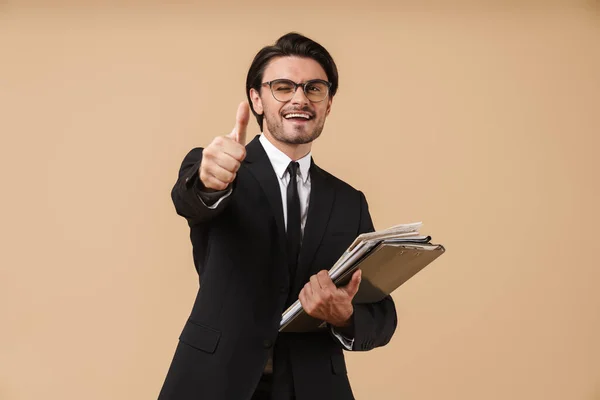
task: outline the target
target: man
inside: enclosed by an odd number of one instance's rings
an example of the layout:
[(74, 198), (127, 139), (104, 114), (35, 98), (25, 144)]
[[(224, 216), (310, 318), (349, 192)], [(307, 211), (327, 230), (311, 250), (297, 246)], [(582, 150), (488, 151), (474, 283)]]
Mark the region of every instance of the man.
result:
[[(343, 350), (365, 351), (387, 344), (396, 329), (396, 312), (391, 296), (375, 304), (351, 304), (360, 284), (360, 271), (355, 272), (348, 286), (336, 288), (327, 272), (357, 235), (374, 230), (364, 195), (318, 167), (311, 159), (311, 144), (321, 133), (338, 85), (337, 68), (329, 53), (320, 44), (293, 32), (258, 52), (248, 72), (246, 86), (249, 103), (243, 102), (238, 109), (235, 128), (229, 135), (215, 138), (207, 148), (195, 148), (184, 158), (172, 196), (177, 213), (186, 218), (190, 228), (194, 262), (199, 275), (200, 287), (190, 316), (184, 327), (170, 368), (159, 397), (163, 400), (272, 399), (324, 400), (353, 398), (346, 371)], [(327, 323), (327, 329), (310, 333), (278, 333), (282, 312), (298, 298), (308, 314)], [(262, 133), (245, 146), (250, 103)]]

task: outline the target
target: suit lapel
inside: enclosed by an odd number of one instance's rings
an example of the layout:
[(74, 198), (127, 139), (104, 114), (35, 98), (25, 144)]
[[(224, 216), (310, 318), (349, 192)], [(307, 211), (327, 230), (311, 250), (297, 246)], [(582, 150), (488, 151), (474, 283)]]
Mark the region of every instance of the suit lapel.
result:
[(285, 250), (285, 229), (283, 215), (283, 209), (281, 201), (281, 193), (277, 176), (264, 149), (258, 140), (259, 136), (256, 136), (246, 147), (247, 154), (245, 159), (244, 164), (259, 183), (267, 198), (274, 217), (276, 221), (280, 242)]
[(322, 170), (312, 162), (310, 170), (311, 182), (311, 189), (307, 219), (304, 230), (302, 246), (300, 252), (294, 287), (294, 291), (299, 291), (301, 287), (309, 278), (310, 268), (317, 249), (320, 244), (327, 226), (334, 201), (335, 193), (333, 188)]

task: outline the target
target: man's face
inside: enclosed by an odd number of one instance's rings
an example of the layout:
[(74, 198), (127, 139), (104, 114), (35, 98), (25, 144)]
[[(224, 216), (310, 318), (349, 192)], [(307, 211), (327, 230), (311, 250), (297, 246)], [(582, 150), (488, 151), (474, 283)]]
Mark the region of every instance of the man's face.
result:
[[(323, 129), (326, 118), (330, 111), (332, 100), (329, 95), (323, 100), (319, 102), (311, 102), (306, 96), (302, 88), (298, 88), (289, 101), (281, 102), (275, 99), (268, 85), (263, 85), (258, 93), (251, 88), (251, 97), (254, 109), (258, 113), (264, 115), (263, 128), (265, 134), (269, 134), (278, 141), (289, 144), (302, 144), (309, 143), (319, 137)], [(309, 58), (290, 56), (292, 57), (279, 57), (272, 60), (265, 70), (262, 82), (272, 81), (278, 79), (288, 79), (297, 83), (302, 83), (315, 79), (327, 80), (327, 75), (318, 62)], [(293, 117), (292, 113), (300, 113), (305, 117)]]

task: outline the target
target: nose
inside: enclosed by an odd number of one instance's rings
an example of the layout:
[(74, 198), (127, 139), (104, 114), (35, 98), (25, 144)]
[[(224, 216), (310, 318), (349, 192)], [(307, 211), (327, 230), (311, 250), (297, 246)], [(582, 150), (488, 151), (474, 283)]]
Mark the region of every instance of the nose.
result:
[(291, 100), (290, 100), (292, 104), (304, 106), (304, 105), (308, 105), (310, 102), (306, 96), (303, 87), (299, 86), (300, 87), (297, 87)]

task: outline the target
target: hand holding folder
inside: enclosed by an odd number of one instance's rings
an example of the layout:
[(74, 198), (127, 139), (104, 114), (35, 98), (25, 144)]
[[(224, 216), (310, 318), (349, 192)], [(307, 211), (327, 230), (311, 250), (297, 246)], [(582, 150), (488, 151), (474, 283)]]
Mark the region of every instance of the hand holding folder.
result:
[[(352, 302), (356, 304), (378, 302), (392, 292), (446, 251), (442, 245), (430, 243), (431, 237), (420, 235), (418, 231), (422, 223), (412, 224), (398, 225), (384, 230), (359, 235), (343, 254), (329, 271), (329, 276), (338, 287), (346, 285), (350, 280), (353, 273), (359, 267), (362, 271), (362, 280), (358, 291)], [(299, 299), (283, 313), (279, 331), (285, 332), (306, 332), (315, 331), (323, 328), (325, 323), (311, 317), (303, 311)]]

